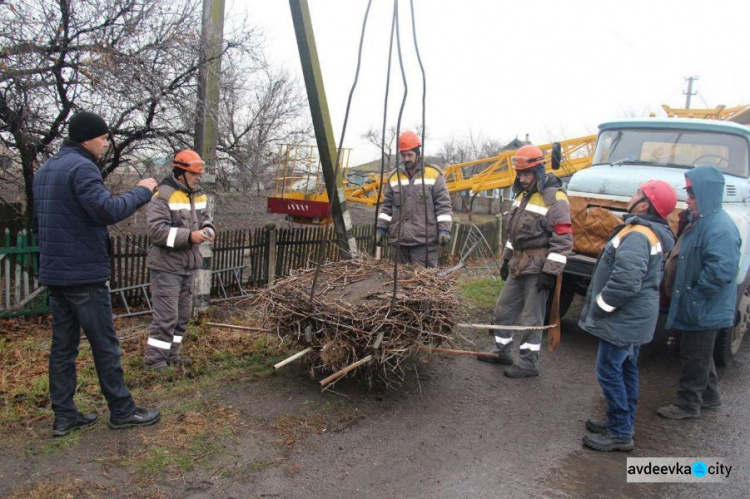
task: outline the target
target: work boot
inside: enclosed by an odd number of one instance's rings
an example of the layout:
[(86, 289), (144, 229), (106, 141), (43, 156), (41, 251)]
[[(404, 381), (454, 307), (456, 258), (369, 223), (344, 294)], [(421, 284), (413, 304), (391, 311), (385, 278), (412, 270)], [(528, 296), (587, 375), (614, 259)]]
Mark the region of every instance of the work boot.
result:
[[(599, 434), (605, 434), (608, 426), (608, 419), (603, 419), (589, 418), (586, 422), (586, 428), (589, 432)], [(633, 440), (635, 436), (635, 433), (633, 430), (632, 436)]]
[(482, 356), (477, 356), (477, 360), (482, 362), (495, 364), (508, 365), (513, 365), (513, 358), (511, 353), (501, 351), (494, 347), (490, 353), (497, 355), (497, 358)]
[(164, 372), (171, 368), (170, 367), (167, 363), (150, 365), (144, 362), (144, 369), (148, 371), (160, 372)]
[(156, 423), (160, 420), (161, 414), (158, 410), (149, 410), (140, 408), (136, 408), (135, 412), (129, 417), (122, 419), (117, 419), (110, 417), (109, 426), (112, 429), (119, 429), (142, 426), (148, 426)]
[(53, 425), (53, 437), (60, 437), (65, 436), (72, 431), (78, 429), (91, 426), (96, 423), (98, 418), (97, 414), (92, 413), (87, 415), (78, 412), (77, 417), (74, 419), (55, 418)]
[(588, 447), (598, 451), (608, 452), (611, 451), (630, 451), (634, 448), (634, 444), (632, 438), (620, 438), (606, 432), (604, 433), (588, 433), (583, 439), (583, 444)]
[(691, 419), (698, 418), (700, 414), (698, 413), (692, 413), (685, 410), (675, 404), (670, 404), (672, 405), (662, 407), (656, 410), (657, 414), (665, 418), (672, 419)]
[(604, 434), (608, 426), (608, 419), (601, 419), (589, 418), (586, 422), (585, 426), (587, 430), (593, 433), (600, 434)]
[(512, 365), (512, 366), (504, 370), (504, 375), (511, 378), (516, 378), (535, 377), (539, 375), (538, 369), (527, 369), (521, 368), (516, 365)]
[(719, 400), (712, 401), (708, 401), (704, 400), (701, 404), (701, 409), (717, 409), (721, 407), (722, 406), (722, 402), (719, 398)]

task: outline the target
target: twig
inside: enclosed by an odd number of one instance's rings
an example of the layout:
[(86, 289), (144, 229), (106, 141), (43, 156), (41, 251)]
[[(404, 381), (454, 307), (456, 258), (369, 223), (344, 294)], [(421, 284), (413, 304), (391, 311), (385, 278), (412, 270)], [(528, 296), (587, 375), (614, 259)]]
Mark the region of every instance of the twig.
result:
[(311, 347), (309, 347), (304, 350), (297, 353), (285, 359), (274, 365), (274, 369), (278, 369), (311, 352), (314, 349)]
[(322, 380), (320, 382), (320, 386), (325, 386), (334, 381), (342, 377), (349, 372), (366, 363), (372, 360), (372, 355), (368, 355), (368, 356), (355, 362)]

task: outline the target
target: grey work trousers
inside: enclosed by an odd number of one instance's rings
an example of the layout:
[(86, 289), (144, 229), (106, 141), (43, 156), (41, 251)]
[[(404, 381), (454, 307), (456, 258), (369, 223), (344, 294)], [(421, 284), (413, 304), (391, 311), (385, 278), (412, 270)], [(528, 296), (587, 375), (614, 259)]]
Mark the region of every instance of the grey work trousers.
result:
[[(495, 306), (493, 321), (494, 325), (523, 326), (543, 326), (545, 317), (548, 294), (547, 290), (539, 291), (536, 286), (542, 274), (532, 274), (517, 276), (510, 275), (507, 279)], [(538, 362), (542, 341), (542, 330), (538, 329), (522, 331), (519, 352), (519, 358), (516, 364), (520, 368), (534, 370), (538, 368)], [(494, 330), (496, 349), (501, 353), (512, 354), (513, 331)]]
[(414, 264), (429, 268), (436, 268), (438, 263), (438, 245), (427, 245), (405, 246), (400, 245), (398, 246), (391, 246), (391, 253), (394, 258), (398, 258), (398, 264)]
[(193, 298), (193, 285), (195, 274), (181, 275), (150, 269), (153, 317), (149, 332), (149, 336), (144, 354), (144, 365), (151, 367), (162, 367), (179, 361), (181, 344), (192, 312)]
[(714, 346), (719, 331), (713, 330), (680, 331), (680, 371), (676, 405), (684, 410), (695, 414), (700, 412), (702, 403), (712, 404), (720, 402), (721, 398), (718, 383), (718, 377), (713, 356)]

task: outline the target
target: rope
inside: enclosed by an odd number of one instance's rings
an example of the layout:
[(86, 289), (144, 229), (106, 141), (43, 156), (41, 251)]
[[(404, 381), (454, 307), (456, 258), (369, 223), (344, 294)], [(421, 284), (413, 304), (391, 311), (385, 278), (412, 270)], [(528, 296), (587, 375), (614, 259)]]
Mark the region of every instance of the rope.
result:
[[(338, 177), (341, 160), (341, 152), (345, 135), (354, 92), (357, 84), (361, 65), (363, 43), (372, 0), (368, 0), (366, 11), (364, 16), (359, 44), (357, 64), (354, 80), (349, 94), (347, 104), (339, 145), (337, 150), (336, 163), (334, 171), (334, 179)], [(323, 258), (327, 244), (327, 231), (331, 214), (335, 191), (335, 187), (328, 190), (328, 210), (322, 236), (318, 248), (318, 255), (315, 272), (310, 293), (310, 307), (312, 307)]]
[[(396, 43), (400, 70), (404, 87), (404, 91), (397, 121), (396, 135), (397, 139), (400, 135), (402, 119), (408, 93), (408, 84), (406, 78), (400, 40), (400, 32), (398, 14), (398, 0), (394, 0), (394, 15), (396, 30)], [(403, 199), (403, 191), (401, 177), (398, 172), (400, 161), (400, 156), (397, 150), (396, 165), (397, 179), (399, 187), (399, 199), (401, 207), (399, 215), (399, 221), (398, 240), (400, 241), (403, 231), (404, 206)], [(392, 301), (392, 307), (395, 306), (396, 300), (398, 281), (398, 271), (399, 255), (395, 255), (394, 262), (394, 275)]]
[(428, 239), (429, 236), (426, 222), (428, 219), (428, 209), (426, 201), (426, 188), (424, 178), (426, 166), (424, 160), (426, 157), (425, 139), (426, 121), (426, 77), (424, 68), (419, 50), (417, 39), (413, 0), (410, 0), (410, 6), (412, 25), (412, 31), (415, 50), (422, 77), (422, 131), (421, 137), (422, 175), (422, 187), (424, 203), (425, 235), (425, 267), (427, 267), (429, 262)]
[(385, 143), (387, 120), (388, 100), (389, 94), (392, 58), (392, 53), (394, 36), (395, 22), (395, 18), (392, 18), (388, 57), (388, 61), (386, 81), (384, 104), (383, 121), (381, 139), (381, 159), (380, 180), (376, 202), (373, 242), (374, 244), (377, 234), (377, 223), (381, 201), (384, 182), (385, 165), (386, 161), (385, 147)]

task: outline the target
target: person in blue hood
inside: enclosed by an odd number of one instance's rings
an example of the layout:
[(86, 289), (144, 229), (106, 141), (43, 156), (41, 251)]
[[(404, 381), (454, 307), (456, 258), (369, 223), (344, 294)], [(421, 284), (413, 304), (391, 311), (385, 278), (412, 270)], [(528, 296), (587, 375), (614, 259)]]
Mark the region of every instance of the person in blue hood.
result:
[(600, 451), (629, 451), (634, 447), (632, 438), (638, 395), (639, 376), (637, 362), (640, 346), (652, 340), (659, 312), (659, 295), (664, 257), (673, 247), (674, 237), (666, 219), (675, 209), (677, 198), (674, 187), (665, 181), (652, 180), (641, 185), (630, 201), (624, 225), (616, 227), (598, 259), (581, 315), (579, 327), (599, 338), (596, 373), (608, 406), (606, 419), (591, 418), (585, 423), (589, 433), (582, 439), (585, 446)]
[(671, 419), (697, 418), (702, 408), (715, 408), (722, 405), (713, 355), (715, 341), (720, 329), (733, 326), (735, 314), (738, 270), (741, 241), (738, 229), (728, 214), (721, 208), (725, 182), (722, 172), (713, 166), (702, 166), (685, 173), (688, 209), (681, 213), (677, 244), (666, 262), (664, 289), (671, 300), (665, 328), (679, 331), (681, 364), (676, 403), (657, 409), (659, 416)]

